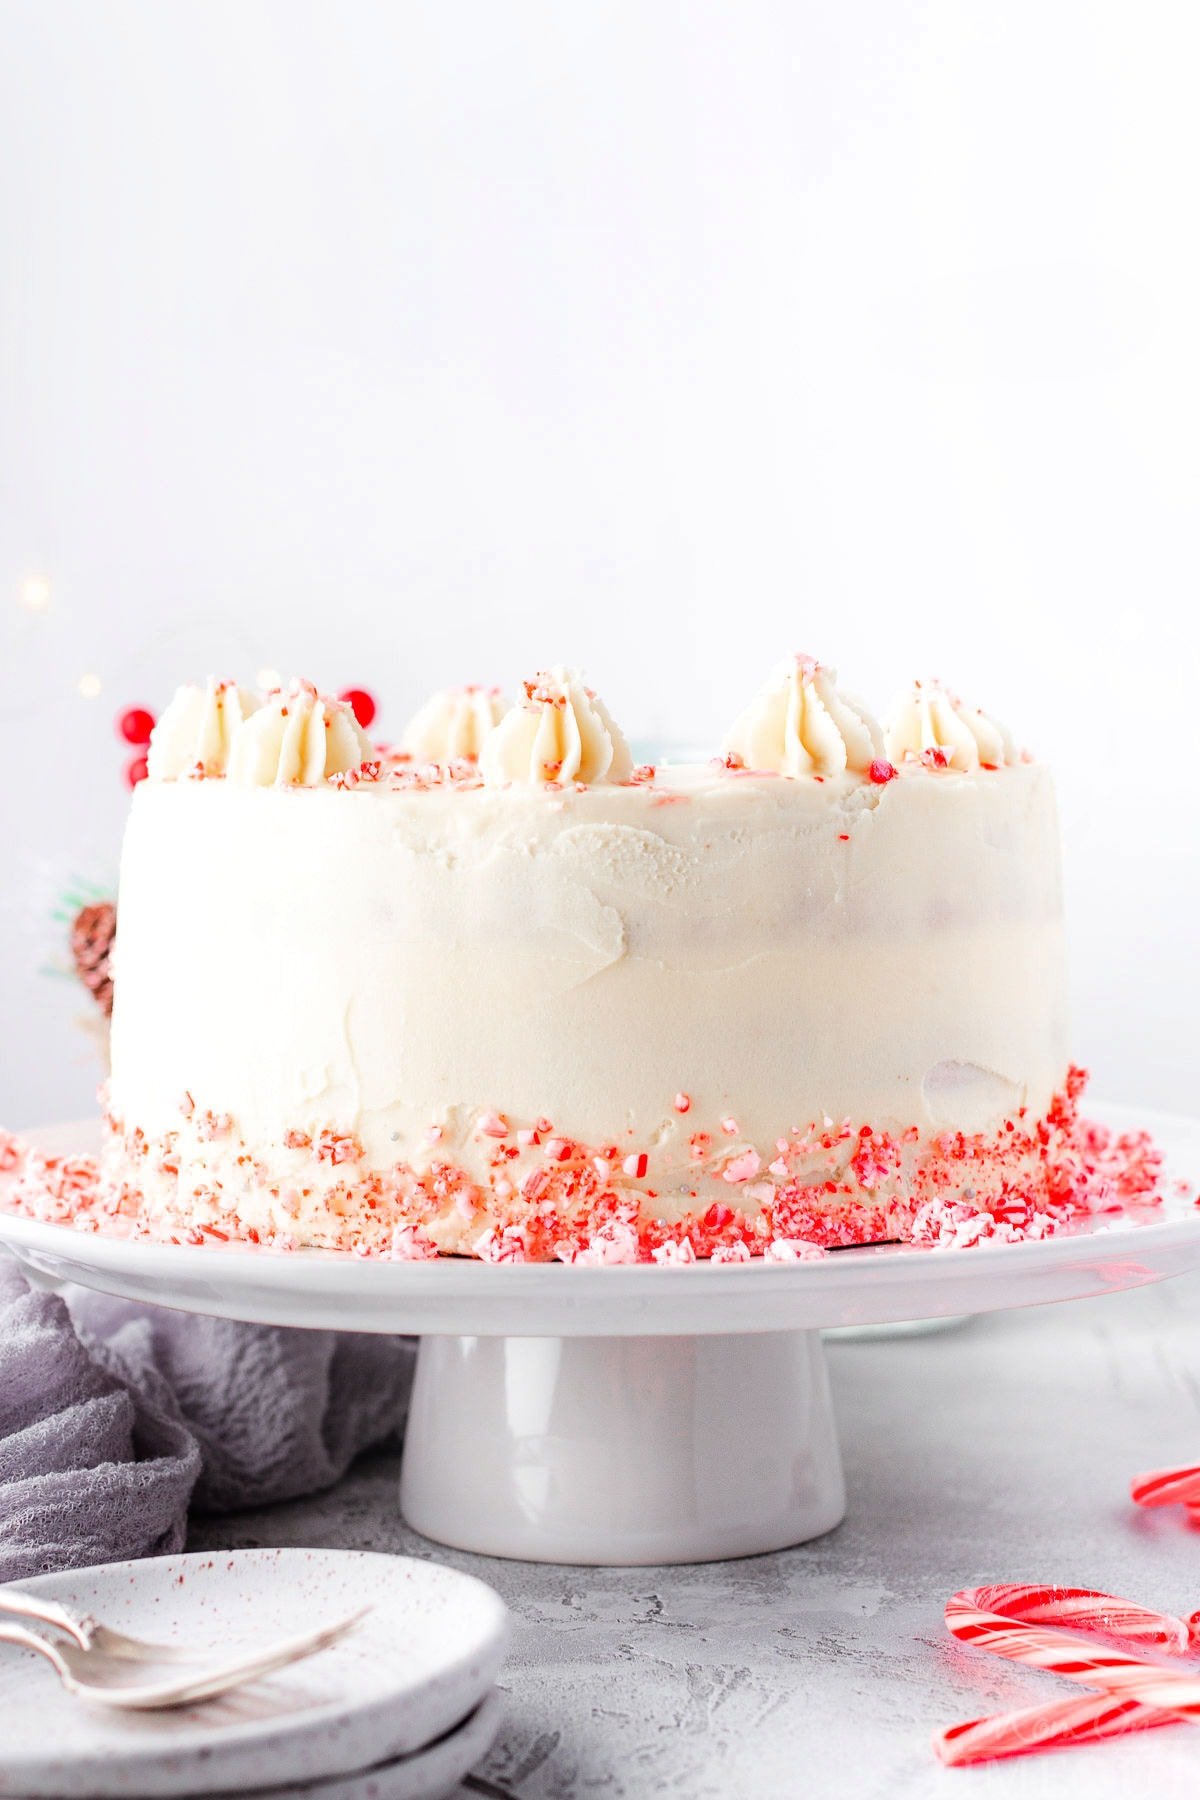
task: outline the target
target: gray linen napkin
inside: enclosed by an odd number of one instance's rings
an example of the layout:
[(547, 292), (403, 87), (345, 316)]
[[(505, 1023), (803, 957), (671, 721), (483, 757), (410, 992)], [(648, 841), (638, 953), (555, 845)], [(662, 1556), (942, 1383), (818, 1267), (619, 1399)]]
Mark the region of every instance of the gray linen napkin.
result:
[(17, 1265), (0, 1254), (0, 1581), (183, 1548), (189, 1506), (220, 1512), (294, 1497), (334, 1484), (357, 1453), (398, 1431), (406, 1412), (414, 1346), (402, 1339), (263, 1327), (189, 1315), (69, 1288), (65, 1297), (32, 1289)]

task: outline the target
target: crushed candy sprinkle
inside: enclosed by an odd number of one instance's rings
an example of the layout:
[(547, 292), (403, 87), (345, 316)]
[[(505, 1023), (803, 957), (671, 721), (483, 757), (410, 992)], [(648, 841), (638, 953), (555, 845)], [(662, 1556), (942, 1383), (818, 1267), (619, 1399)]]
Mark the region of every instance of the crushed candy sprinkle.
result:
[[(1039, 1240), (1093, 1219), (1150, 1209), (1181, 1185), (1164, 1181), (1162, 1154), (1145, 1131), (1115, 1132), (1078, 1114), (1084, 1073), (1074, 1068), (1042, 1119), (1017, 1115), (992, 1134), (894, 1132), (828, 1116), (779, 1136), (768, 1168), (756, 1146), (724, 1147), (734, 1120), (678, 1143), (621, 1149), (556, 1135), (548, 1118), (518, 1124), (498, 1109), (478, 1113), (476, 1143), (488, 1167), (472, 1176), (441, 1150), (442, 1126), (427, 1129), (416, 1161), (371, 1168), (359, 1137), (344, 1128), (289, 1129), (276, 1147), (242, 1145), (234, 1118), (183, 1095), (174, 1127), (152, 1136), (107, 1114), (101, 1158), (53, 1156), (0, 1131), (1, 1205), (28, 1217), (88, 1230), (196, 1244), (212, 1241), (280, 1251), (306, 1242), (399, 1260), (422, 1260), (460, 1244), (485, 1260), (583, 1263), (810, 1260), (833, 1248), (901, 1240), (930, 1251)], [(669, 1220), (658, 1215), (658, 1194), (668, 1190), (679, 1199)]]

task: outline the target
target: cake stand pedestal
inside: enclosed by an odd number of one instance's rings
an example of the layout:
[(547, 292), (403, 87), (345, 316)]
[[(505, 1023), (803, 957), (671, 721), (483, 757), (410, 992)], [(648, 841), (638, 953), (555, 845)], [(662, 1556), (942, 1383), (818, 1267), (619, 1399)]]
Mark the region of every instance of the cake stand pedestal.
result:
[[(323, 1252), (272, 1253), (237, 1247), (173, 1246), (88, 1234), (7, 1214), (0, 1177), (0, 1240), (44, 1283), (78, 1282), (106, 1292), (190, 1311), (284, 1326), (421, 1335), (404, 1455), (401, 1504), (411, 1525), (436, 1541), (479, 1552), (533, 1560), (624, 1565), (703, 1561), (780, 1549), (831, 1529), (843, 1516), (846, 1499), (819, 1328), (937, 1318), (1103, 1294), (1164, 1279), (1200, 1264), (1200, 1212), (1181, 1194), (1144, 1217), (1098, 1217), (1086, 1229), (1036, 1242), (933, 1252), (886, 1246), (833, 1253), (819, 1262), (668, 1266), (487, 1265), (462, 1258), (406, 1264)], [(1200, 1176), (1200, 1122), (1104, 1109), (1115, 1125), (1147, 1125), (1167, 1152), (1169, 1170), (1195, 1184)], [(94, 1124), (38, 1133), (45, 1149), (79, 1151), (94, 1141)]]
[(795, 1544), (831, 1529), (844, 1517), (846, 1493), (820, 1332), (809, 1330), (726, 1336), (623, 1337), (425, 1337), (421, 1344), (406, 1436), (401, 1488), (403, 1515), (420, 1533), (457, 1547), (526, 1560), (629, 1565), (700, 1561), (742, 1556)]

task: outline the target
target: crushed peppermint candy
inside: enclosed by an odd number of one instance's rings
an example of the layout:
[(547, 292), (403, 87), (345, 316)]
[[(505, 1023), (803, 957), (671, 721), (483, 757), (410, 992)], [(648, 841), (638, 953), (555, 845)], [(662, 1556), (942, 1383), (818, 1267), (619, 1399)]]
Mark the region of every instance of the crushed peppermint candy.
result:
[(694, 1264), (697, 1259), (694, 1249), (689, 1238), (685, 1237), (676, 1242), (668, 1241), (654, 1248), (652, 1255), (654, 1262), (661, 1266), (676, 1267)]
[(780, 1262), (813, 1261), (825, 1258), (826, 1252), (822, 1246), (801, 1239), (775, 1238), (766, 1245), (763, 1252), (764, 1260)]
[(362, 1255), (426, 1261), (441, 1247), (493, 1261), (551, 1261), (588, 1264), (810, 1260), (826, 1249), (899, 1240), (930, 1251), (1029, 1241), (1132, 1214), (1136, 1222), (1168, 1194), (1195, 1196), (1164, 1173), (1162, 1154), (1145, 1131), (1117, 1132), (1078, 1115), (1084, 1073), (1074, 1068), (1042, 1117), (1019, 1111), (990, 1134), (896, 1130), (828, 1115), (775, 1136), (769, 1166), (759, 1146), (726, 1143), (740, 1129), (732, 1118), (675, 1143), (668, 1132), (650, 1148), (587, 1143), (554, 1133), (547, 1117), (523, 1126), (488, 1108), (476, 1114), (477, 1132), (442, 1150), (443, 1127), (430, 1125), (405, 1159), (395, 1138), (394, 1161), (374, 1167), (357, 1135), (344, 1129), (291, 1127), (274, 1145), (244, 1143), (235, 1120), (185, 1093), (171, 1126), (152, 1135), (107, 1113), (101, 1157), (55, 1157), (0, 1131), (0, 1204), (25, 1216), (85, 1231), (196, 1244), (212, 1242), (281, 1251), (303, 1242)]

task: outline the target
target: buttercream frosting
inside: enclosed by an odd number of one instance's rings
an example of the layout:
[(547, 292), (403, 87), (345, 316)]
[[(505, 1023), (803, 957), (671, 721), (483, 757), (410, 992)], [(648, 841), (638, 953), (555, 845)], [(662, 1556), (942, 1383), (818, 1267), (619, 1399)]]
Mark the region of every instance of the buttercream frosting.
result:
[(835, 671), (806, 656), (796, 655), (778, 669), (732, 730), (725, 747), (748, 768), (791, 776), (851, 772), (865, 773), (882, 752), (882, 736), (876, 721), (861, 704), (837, 690)]
[[(144, 781), (135, 792), (123, 856), (105, 1203), (111, 1211), (189, 1238), (329, 1245), (406, 1256), (440, 1250), (490, 1257), (670, 1258), (905, 1237), (931, 1195), (975, 1208), (969, 1230), (997, 1197), (1009, 1230), (1013, 1195), (1071, 1196), (1072, 1153), (1043, 1153), (1058, 1124), (1067, 1063), (1057, 833), (1049, 772), (1018, 756), (991, 720), (918, 689), (893, 774), (873, 722), (816, 663), (796, 658), (751, 709), (727, 760), (638, 770), (605, 708), (572, 671), (548, 670), (486, 736), (479, 757), (392, 768), (376, 757), (346, 709), (300, 682), (236, 725), (225, 781)], [(924, 772), (971, 753), (954, 778)]]
[(931, 761), (936, 765), (964, 770), (1001, 766), (1014, 760), (1014, 745), (1008, 731), (978, 708), (968, 706), (935, 681), (918, 681), (897, 701), (888, 716), (885, 738), (887, 754), (896, 762), (912, 759)]
[(508, 709), (499, 688), (470, 684), (443, 689), (433, 694), (414, 716), (403, 732), (402, 748), (412, 756), (432, 762), (477, 761), (486, 738)]
[(486, 785), (561, 783), (573, 782), (589, 785), (627, 781), (633, 772), (633, 761), (624, 737), (598, 696), (584, 685), (577, 671), (557, 667), (540, 672), (526, 684), (524, 698), (506, 714), (486, 739), (479, 762)]
[(205, 685), (191, 684), (179, 687), (151, 733), (147, 757), (148, 775), (151, 780), (168, 780), (196, 772), (212, 777), (226, 774), (231, 743), (238, 728), (258, 708), (258, 699), (232, 681), (210, 678)]
[(372, 747), (348, 704), (323, 696), (310, 683), (294, 680), (287, 689), (276, 690), (239, 727), (230, 746), (227, 772), (231, 781), (248, 786), (314, 786), (337, 774), (358, 768), (372, 756)]

